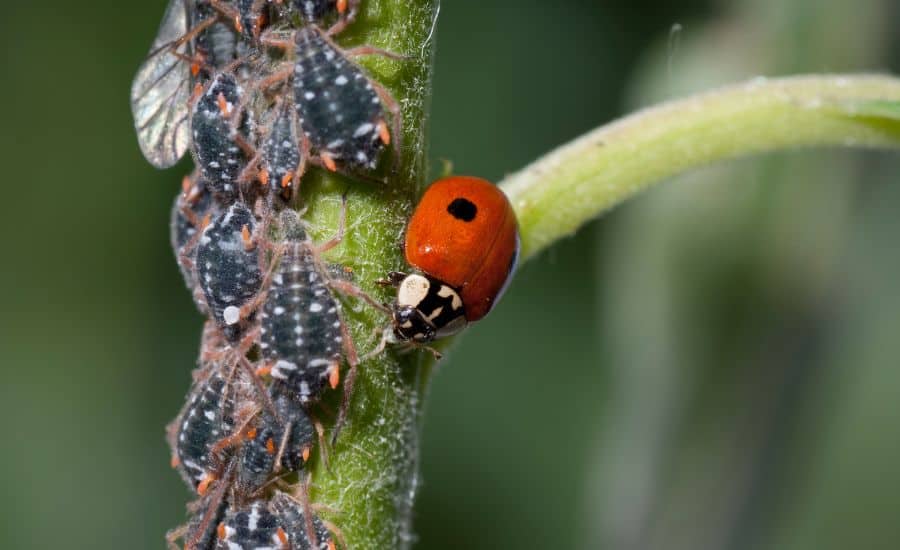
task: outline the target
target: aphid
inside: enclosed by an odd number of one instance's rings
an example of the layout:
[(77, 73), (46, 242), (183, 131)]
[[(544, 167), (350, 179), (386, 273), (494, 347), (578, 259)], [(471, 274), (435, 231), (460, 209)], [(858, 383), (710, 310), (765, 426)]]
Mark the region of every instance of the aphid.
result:
[(252, 312), (252, 303), (260, 290), (262, 283), (258, 245), (254, 237), (256, 223), (253, 214), (245, 204), (237, 202), (216, 218), (203, 232), (197, 249), (196, 262), (199, 284), (203, 291), (209, 311), (229, 340), (235, 340), (240, 334)]
[(247, 164), (247, 157), (244, 148), (246, 141), (242, 134), (249, 134), (251, 123), (246, 111), (241, 108), (243, 91), (232, 74), (219, 72), (196, 102), (191, 119), (194, 152), (201, 175), (208, 188), (214, 193), (230, 201), (235, 199), (238, 193), (239, 179)]
[(436, 181), (427, 190), (415, 209), (407, 228), (405, 243), (405, 256), (408, 263), (419, 271), (409, 274), (392, 272), (387, 282), (397, 287), (397, 297), (392, 309), (394, 337), (398, 340), (425, 343), (460, 331), (469, 323), (483, 318), (501, 297), (516, 266), (519, 250), (518, 227), (514, 211), (504, 193), (488, 181), (473, 177), (453, 176)]
[(297, 191), (305, 164), (299, 144), (296, 117), (290, 105), (284, 105), (280, 110), (262, 146), (262, 168), (258, 176), (261, 183), (268, 185), (273, 196), (280, 196), (284, 201), (289, 201)]
[(272, 474), (282, 470), (290, 472), (300, 470), (309, 457), (315, 436), (315, 429), (310, 419), (302, 409), (294, 405), (287, 396), (275, 394), (272, 398), (277, 417), (265, 410), (260, 413), (258, 420), (248, 432), (245, 440), (236, 456), (237, 464), (235, 483), (238, 493), (244, 496), (252, 496), (265, 486)]
[(232, 24), (219, 21), (213, 7), (207, 2), (197, 0), (195, 10), (195, 19), (199, 21), (212, 21), (208, 28), (198, 33), (195, 42), (196, 55), (191, 67), (192, 72), (198, 76), (201, 83), (213, 77), (213, 73), (223, 69), (236, 59), (241, 56), (243, 47)]
[(217, 534), (216, 550), (288, 550), (334, 550), (334, 545), (323, 523), (316, 517), (312, 515), (311, 522), (316, 541), (312, 541), (307, 529), (307, 523), (302, 508), (285, 493), (277, 492), (269, 502), (262, 500), (255, 501), (246, 506), (230, 508), (216, 530)]
[(202, 313), (207, 313), (206, 303), (202, 290), (198, 284), (193, 257), (199, 237), (199, 233), (208, 217), (215, 213), (219, 209), (200, 179), (195, 176), (185, 176), (182, 185), (182, 190), (177, 196), (172, 208), (170, 219), (170, 241), (180, 270), (187, 288), (192, 294), (195, 304)]
[[(398, 105), (383, 87), (369, 79), (360, 68), (348, 60), (344, 52), (326, 37), (324, 32), (315, 26), (307, 26), (297, 31), (295, 39), (296, 60), (293, 69), (293, 98), (300, 125), (313, 150), (327, 169), (335, 171), (339, 165), (350, 170), (370, 170), (376, 167), (380, 153), (393, 139), (385, 119), (385, 106), (391, 111), (394, 123), (393, 134), (395, 150), (399, 150), (400, 118)], [(370, 53), (376, 53), (375, 49), (365, 48)]]
[(299, 403), (307, 403), (317, 399), (326, 386), (337, 387), (339, 380), (339, 369), (344, 341), (339, 305), (317, 260), (318, 253), (293, 211), (283, 211), (282, 216), (287, 233), (280, 262), (273, 275), (265, 302), (260, 309), (260, 346), (262, 357), (274, 380), (274, 385), (281, 385), (293, 394)]
[(190, 68), (184, 60), (191, 57), (190, 41), (177, 42), (187, 34), (192, 12), (189, 0), (170, 0), (163, 17), (161, 25), (147, 57), (140, 67), (133, 81), (130, 95), (131, 107), (140, 148), (146, 159), (154, 166), (161, 169), (171, 167), (182, 157), (188, 148), (190, 139), (189, 116), (189, 100), (191, 96)]
[(221, 373), (213, 371), (208, 378), (199, 382), (189, 391), (187, 404), (168, 428), (170, 446), (173, 451), (173, 465), (185, 481), (193, 489), (204, 495), (208, 486), (216, 477), (215, 472), (226, 458), (213, 456), (214, 448), (219, 441), (230, 436), (234, 429), (234, 393), (232, 383)]

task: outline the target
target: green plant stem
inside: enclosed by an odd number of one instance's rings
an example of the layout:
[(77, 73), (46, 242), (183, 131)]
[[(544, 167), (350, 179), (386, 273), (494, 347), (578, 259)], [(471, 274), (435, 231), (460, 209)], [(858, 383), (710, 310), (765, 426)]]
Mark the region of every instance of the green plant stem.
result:
[[(342, 194), (347, 194), (347, 230), (343, 242), (326, 255), (326, 260), (353, 268), (354, 283), (380, 301), (390, 300), (390, 291), (378, 289), (374, 282), (389, 271), (406, 268), (401, 251), (402, 233), (414, 201), (425, 182), (427, 113), (430, 99), (434, 25), (439, 0), (366, 0), (355, 23), (337, 38), (344, 48), (367, 44), (404, 55), (402, 60), (373, 56), (358, 59), (373, 79), (387, 88), (402, 109), (403, 136), (393, 136), (395, 144), (402, 142), (401, 157), (390, 172), (387, 185), (369, 184), (315, 169), (304, 176), (301, 193), (314, 240), (321, 243), (333, 236), (337, 228)], [(361, 364), (350, 404), (347, 421), (335, 445), (327, 449), (329, 461), (327, 469), (320, 453), (316, 453), (308, 466), (312, 476), (310, 501), (320, 509), (320, 515), (335, 525), (347, 546), (355, 550), (407, 548), (410, 544), (412, 505), (416, 487), (421, 383), (431, 359), (427, 353), (396, 354), (391, 350)], [(381, 312), (351, 297), (343, 300), (343, 316), (360, 356), (377, 347), (389, 319)], [(332, 391), (319, 413), (326, 426), (326, 438), (330, 439), (330, 425), (340, 404), (340, 391)], [(394, 148), (384, 154), (387, 165)]]
[(900, 132), (896, 104), (900, 99), (900, 79), (886, 76), (831, 75), (794, 77), (778, 79), (758, 79), (649, 108), (595, 130), (555, 150), (503, 181), (501, 185), (512, 202), (520, 222), (524, 259), (529, 258), (612, 207), (657, 182), (716, 161), (765, 152), (811, 146), (900, 148)]

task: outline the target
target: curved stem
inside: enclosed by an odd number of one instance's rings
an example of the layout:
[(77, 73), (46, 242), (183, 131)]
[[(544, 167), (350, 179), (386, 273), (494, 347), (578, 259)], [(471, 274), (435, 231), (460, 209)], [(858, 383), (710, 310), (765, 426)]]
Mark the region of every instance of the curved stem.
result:
[(524, 260), (532, 256), (615, 205), (656, 183), (691, 169), (718, 161), (752, 154), (807, 146), (900, 147), (900, 107), (900, 79), (886, 76), (851, 76), (833, 75), (754, 80), (650, 108), (597, 129), (557, 149), (500, 183), (512, 202), (520, 221)]

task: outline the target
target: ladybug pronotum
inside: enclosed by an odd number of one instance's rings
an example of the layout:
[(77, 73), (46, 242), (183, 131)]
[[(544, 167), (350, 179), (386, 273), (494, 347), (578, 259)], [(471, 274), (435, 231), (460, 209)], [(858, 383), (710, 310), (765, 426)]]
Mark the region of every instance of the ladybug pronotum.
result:
[(453, 334), (485, 316), (502, 295), (515, 269), (519, 251), (518, 224), (513, 210), (504, 193), (488, 181), (476, 177), (454, 176), (435, 181), (427, 190), (414, 211), (407, 228), (404, 248), (406, 261), (417, 270), (410, 274), (394, 272), (389, 275), (389, 282), (397, 287), (397, 296), (392, 311), (394, 337), (401, 341), (424, 343)]

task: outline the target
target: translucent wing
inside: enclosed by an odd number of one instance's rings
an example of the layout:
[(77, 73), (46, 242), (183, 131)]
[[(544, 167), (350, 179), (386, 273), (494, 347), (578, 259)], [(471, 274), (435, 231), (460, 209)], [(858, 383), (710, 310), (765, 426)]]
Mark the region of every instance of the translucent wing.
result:
[(173, 52), (170, 45), (187, 33), (190, 19), (188, 0), (170, 0), (157, 35), (149, 54), (134, 79), (131, 91), (131, 106), (140, 147), (146, 159), (154, 166), (161, 169), (174, 165), (183, 155), (188, 147), (190, 135), (189, 126), (189, 100), (191, 93), (189, 65), (181, 56), (189, 56), (189, 41), (181, 45)]

